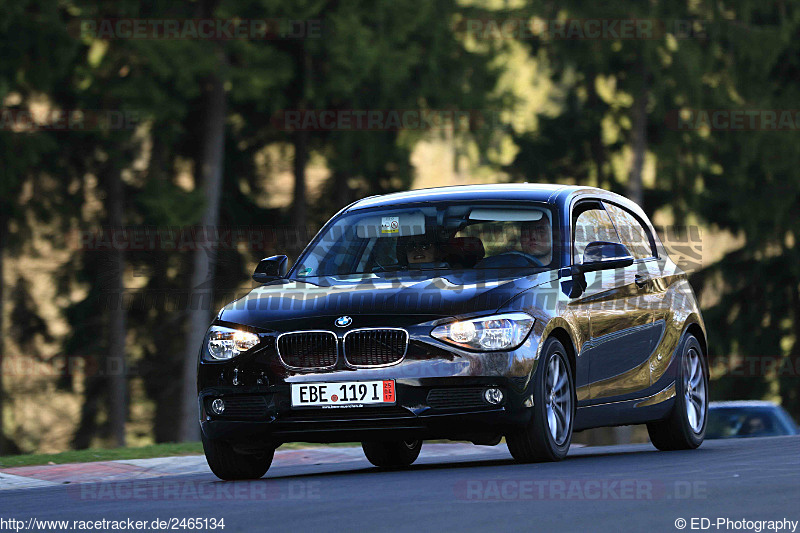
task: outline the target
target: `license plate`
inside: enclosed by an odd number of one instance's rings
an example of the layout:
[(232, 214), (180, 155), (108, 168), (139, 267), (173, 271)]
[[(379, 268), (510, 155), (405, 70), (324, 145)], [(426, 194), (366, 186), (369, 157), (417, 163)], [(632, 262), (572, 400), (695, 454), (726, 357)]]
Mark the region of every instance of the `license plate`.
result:
[(395, 384), (394, 380), (375, 381), (295, 384), (291, 384), (292, 407), (327, 407), (356, 406), (370, 404), (395, 404)]

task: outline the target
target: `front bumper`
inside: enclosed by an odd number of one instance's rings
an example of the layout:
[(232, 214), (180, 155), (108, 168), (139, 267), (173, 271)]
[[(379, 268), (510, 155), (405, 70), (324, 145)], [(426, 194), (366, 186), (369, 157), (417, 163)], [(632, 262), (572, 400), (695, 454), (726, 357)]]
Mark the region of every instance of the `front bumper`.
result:
[[(535, 371), (542, 325), (537, 320), (533, 330), (518, 349), (506, 352), (474, 353), (454, 348), (430, 337), (430, 326), (408, 328), (410, 339), (405, 358), (398, 364), (380, 368), (353, 369), (338, 365), (336, 369), (321, 371), (294, 371), (283, 366), (269, 341), (260, 349), (225, 362), (200, 362), (198, 372), (198, 396), (201, 428), (206, 437), (257, 445), (261, 443), (278, 445), (285, 442), (340, 442), (389, 439), (443, 439), (487, 441), (529, 422), (532, 402), (532, 377)], [(291, 404), (290, 384), (350, 381), (387, 380), (395, 380), (396, 404), (391, 406), (371, 406), (329, 409), (292, 409)], [(500, 388), (505, 398), (500, 405), (492, 405), (482, 399), (485, 388)], [(234, 408), (217, 415), (210, 411), (210, 402), (219, 397)]]
[[(284, 442), (339, 442), (390, 439), (446, 439), (484, 441), (527, 423), (530, 417), (528, 386), (518, 389), (519, 384), (504, 378), (442, 378), (413, 383), (396, 379), (396, 401), (395, 405), (336, 408), (291, 409), (289, 384), (277, 386), (268, 393), (235, 391), (217, 387), (204, 390), (199, 397), (202, 430), (207, 437), (236, 441), (265, 442), (277, 445)], [(494, 386), (504, 392), (504, 401), (499, 405), (491, 405), (483, 399), (483, 390)], [(211, 400), (220, 398), (233, 407), (220, 415), (213, 414), (209, 408)]]

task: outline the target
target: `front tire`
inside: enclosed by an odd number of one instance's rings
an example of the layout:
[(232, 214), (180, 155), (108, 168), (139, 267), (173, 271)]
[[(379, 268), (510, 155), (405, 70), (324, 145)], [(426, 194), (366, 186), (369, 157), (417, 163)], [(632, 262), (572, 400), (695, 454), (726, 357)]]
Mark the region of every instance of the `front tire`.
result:
[(693, 335), (687, 334), (681, 346), (678, 375), (675, 382), (676, 396), (675, 403), (670, 414), (666, 419), (648, 423), (647, 427), (651, 442), (658, 449), (663, 451), (693, 449), (698, 448), (704, 439), (706, 427), (708, 403), (707, 393), (708, 389), (708, 376), (706, 363), (700, 343)]
[(241, 480), (261, 478), (268, 470), (274, 457), (274, 449), (270, 448), (258, 454), (245, 454), (236, 451), (230, 443), (220, 439), (209, 439), (201, 432), (202, 443), (207, 462), (214, 475), (223, 480)]
[(567, 352), (562, 343), (554, 338), (549, 338), (543, 349), (534, 380), (534, 403), (532, 421), (524, 428), (506, 436), (508, 447), (515, 460), (524, 463), (562, 460), (567, 454), (571, 441), (575, 408), (575, 388), (572, 370), (567, 357)]
[(367, 459), (374, 465), (380, 468), (402, 468), (410, 466), (419, 456), (421, 450), (422, 440), (414, 441), (372, 441), (362, 442), (362, 448)]

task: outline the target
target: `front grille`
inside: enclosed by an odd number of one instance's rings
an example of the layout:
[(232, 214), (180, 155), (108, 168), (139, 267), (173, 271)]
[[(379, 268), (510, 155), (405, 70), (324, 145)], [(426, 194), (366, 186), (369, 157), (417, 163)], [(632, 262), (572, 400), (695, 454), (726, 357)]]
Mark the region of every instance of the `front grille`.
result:
[(405, 355), (408, 342), (408, 334), (405, 330), (395, 329), (362, 329), (349, 331), (344, 338), (344, 353), (346, 362), (351, 366), (366, 367), (387, 365), (400, 362)]
[(487, 407), (487, 403), (483, 399), (484, 388), (447, 388), (445, 389), (431, 389), (427, 397), (427, 402), (430, 407), (438, 409), (473, 408)]
[(283, 334), (278, 338), (277, 345), (278, 355), (285, 366), (292, 368), (308, 369), (321, 368), (330, 368), (336, 365), (337, 357), (337, 339), (334, 333), (323, 331), (307, 331)]
[[(231, 418), (262, 418), (266, 417), (267, 411), (266, 399), (262, 396), (222, 396), (224, 402), (225, 408), (222, 414), (216, 416)], [(206, 398), (206, 412), (211, 413), (210, 409), (213, 398)]]

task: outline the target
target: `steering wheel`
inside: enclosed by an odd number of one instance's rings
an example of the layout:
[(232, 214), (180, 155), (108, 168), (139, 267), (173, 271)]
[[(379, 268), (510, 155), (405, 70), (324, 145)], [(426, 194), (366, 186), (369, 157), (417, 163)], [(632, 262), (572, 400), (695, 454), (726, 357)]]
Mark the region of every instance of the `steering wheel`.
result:
[(515, 251), (510, 251), (504, 252), (493, 257), (508, 256), (519, 256), (523, 258), (533, 265), (533, 266), (542, 267), (544, 266), (537, 258), (531, 255), (519, 251)]

